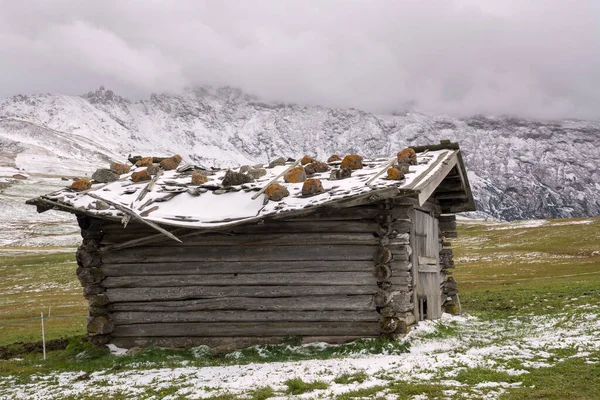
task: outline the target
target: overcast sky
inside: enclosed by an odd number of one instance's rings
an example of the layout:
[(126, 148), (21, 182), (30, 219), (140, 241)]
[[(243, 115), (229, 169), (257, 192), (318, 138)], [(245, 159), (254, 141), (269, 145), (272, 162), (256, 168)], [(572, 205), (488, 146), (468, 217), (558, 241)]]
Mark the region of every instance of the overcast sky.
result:
[(146, 98), (152, 92), (175, 92), (194, 85), (234, 86), (266, 99), (338, 107), (352, 107), (381, 112), (414, 108), (422, 111), (457, 115), (484, 114), (509, 114), (547, 118), (566, 117), (600, 119), (600, 0), (446, 0), (340, 1), (318, 0), (284, 1), (113, 0), (0, 0), (0, 96), (51, 92), (82, 94), (103, 85), (130, 99)]

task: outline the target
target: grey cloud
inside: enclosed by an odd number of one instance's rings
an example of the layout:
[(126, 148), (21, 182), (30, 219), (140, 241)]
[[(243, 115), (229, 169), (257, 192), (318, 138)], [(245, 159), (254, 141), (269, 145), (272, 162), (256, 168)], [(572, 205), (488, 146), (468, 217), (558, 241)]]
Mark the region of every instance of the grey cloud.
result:
[(102, 84), (127, 97), (138, 98), (153, 92), (176, 91), (195, 85), (231, 85), (267, 99), (339, 107), (355, 107), (377, 112), (397, 111), (409, 106), (428, 112), (462, 115), (479, 113), (508, 114), (546, 118), (600, 118), (600, 1), (528, 0), (454, 0), (370, 1), (366, 0), (240, 1), (82, 1), (74, 0), (22, 1), (0, 0), (0, 97), (20, 93), (58, 92), (79, 95)]

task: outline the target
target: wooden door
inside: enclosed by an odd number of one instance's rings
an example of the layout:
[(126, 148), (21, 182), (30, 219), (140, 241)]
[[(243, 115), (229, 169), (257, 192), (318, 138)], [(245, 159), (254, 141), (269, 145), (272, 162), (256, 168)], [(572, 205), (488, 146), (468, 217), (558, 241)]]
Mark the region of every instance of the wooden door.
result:
[(414, 224), (413, 247), (413, 277), (415, 284), (413, 300), (415, 300), (415, 316), (418, 320), (429, 319), (436, 319), (441, 317), (441, 294), (440, 277), (439, 254), (440, 249), (438, 220), (429, 214), (415, 209), (413, 218)]

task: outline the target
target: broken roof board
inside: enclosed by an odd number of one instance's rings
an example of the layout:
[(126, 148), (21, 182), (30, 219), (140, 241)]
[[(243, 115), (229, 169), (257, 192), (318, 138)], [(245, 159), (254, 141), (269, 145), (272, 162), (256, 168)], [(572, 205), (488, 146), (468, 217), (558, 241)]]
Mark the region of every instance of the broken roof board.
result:
[[(70, 212), (78, 212), (107, 219), (121, 219), (122, 213), (114, 207), (104, 210), (95, 210), (93, 204), (99, 198), (128, 208), (137, 214), (159, 207), (145, 216), (145, 220), (165, 225), (199, 229), (231, 226), (263, 219), (285, 217), (309, 213), (322, 206), (349, 207), (357, 202), (366, 203), (404, 195), (416, 195), (421, 205), (427, 200), (451, 169), (460, 162), (458, 149), (442, 149), (417, 153), (417, 165), (411, 166), (404, 179), (399, 181), (387, 180), (385, 174), (365, 184), (389, 164), (389, 159), (365, 160), (363, 169), (354, 170), (351, 177), (340, 180), (330, 180), (330, 172), (318, 173), (312, 177), (320, 179), (325, 192), (308, 197), (301, 195), (302, 183), (284, 183), (282, 177), (280, 183), (286, 186), (291, 195), (279, 202), (269, 201), (265, 204), (262, 196), (253, 201), (252, 196), (276, 176), (289, 167), (290, 163), (266, 169), (267, 174), (251, 183), (231, 187), (225, 192), (219, 189), (226, 170), (216, 171), (205, 184), (194, 186), (190, 184), (191, 178), (189, 173), (181, 173), (174, 170), (164, 172), (141, 201), (137, 200), (140, 192), (147, 186), (149, 182), (132, 183), (129, 179), (131, 173), (144, 168), (136, 168), (116, 181), (109, 184), (94, 184), (90, 190), (85, 192), (75, 192), (68, 188), (36, 199), (48, 204)], [(210, 189), (199, 195), (192, 195), (186, 191), (190, 188)]]

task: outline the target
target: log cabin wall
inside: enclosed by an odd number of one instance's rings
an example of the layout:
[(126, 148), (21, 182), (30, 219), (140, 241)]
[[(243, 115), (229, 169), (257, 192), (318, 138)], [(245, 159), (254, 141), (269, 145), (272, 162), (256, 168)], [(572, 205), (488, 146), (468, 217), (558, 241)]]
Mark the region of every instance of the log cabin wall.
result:
[(301, 337), (304, 342), (316, 341), (343, 342), (362, 337), (392, 336), (404, 332), (415, 320), (413, 315), (410, 232), (409, 207), (389, 201), (373, 205), (318, 212), (306, 217), (284, 220), (268, 220), (261, 224), (246, 225), (210, 232), (171, 228), (184, 243), (167, 242), (148, 227), (131, 223), (125, 230), (120, 223), (79, 216), (83, 242), (77, 253), (78, 275), (89, 303), (88, 331), (97, 345), (110, 342), (123, 347), (143, 346), (188, 347), (200, 345), (230, 349), (254, 344), (280, 342), (286, 337)]
[(454, 314), (458, 312), (458, 287), (457, 283), (452, 276), (452, 272), (455, 267), (451, 245), (451, 239), (457, 238), (456, 223), (456, 216), (452, 214), (448, 214), (439, 216), (440, 245), (441, 243), (440, 258), (442, 288), (442, 303), (446, 312)]

